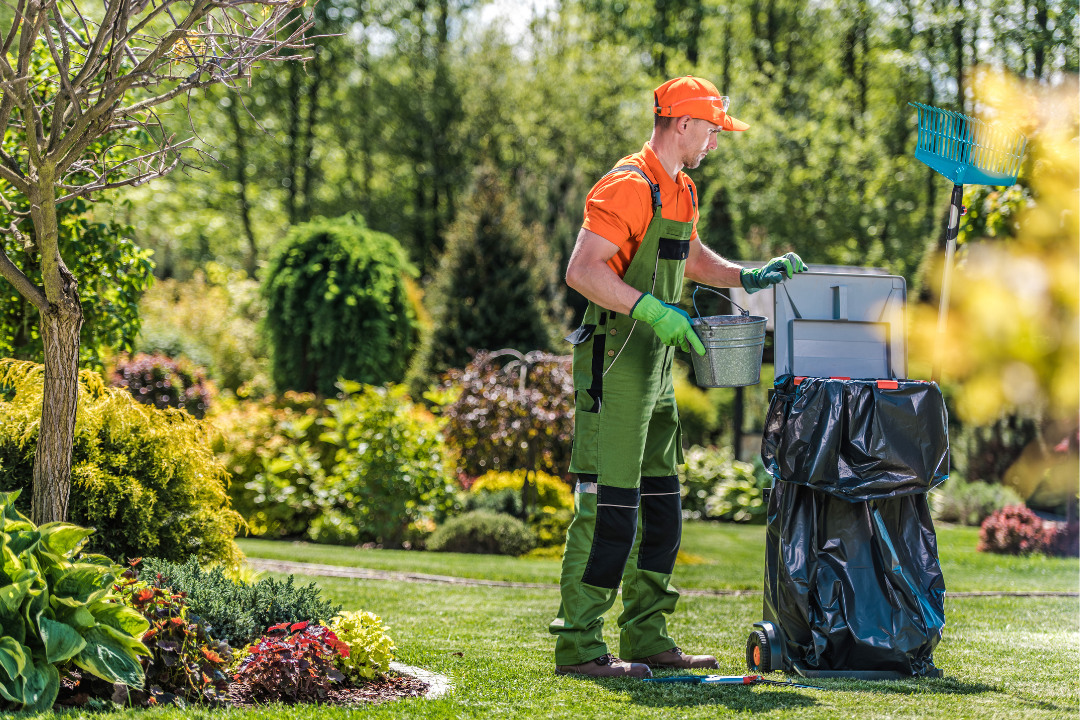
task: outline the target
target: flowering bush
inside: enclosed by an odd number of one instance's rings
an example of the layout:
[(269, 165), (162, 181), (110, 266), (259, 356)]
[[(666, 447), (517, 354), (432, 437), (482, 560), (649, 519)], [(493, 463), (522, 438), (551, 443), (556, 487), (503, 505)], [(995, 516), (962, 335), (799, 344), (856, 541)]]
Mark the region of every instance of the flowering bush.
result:
[(140, 353), (131, 358), (122, 355), (111, 378), (112, 385), (126, 388), (139, 402), (163, 409), (167, 407), (182, 408), (196, 418), (202, 418), (210, 407), (211, 399), (211, 384), (203, 375), (202, 371), (184, 360), (175, 360), (161, 354), (148, 355)]
[(985, 520), (980, 528), (980, 540), (976, 550), (1003, 554), (1026, 555), (1044, 551), (1055, 534), (1053, 528), (1044, 527), (1042, 520), (1023, 505), (1014, 505), (999, 510)]
[(340, 640), (348, 646), (348, 653), (337, 655), (336, 665), (350, 680), (371, 679), (387, 670), (396, 648), (379, 617), (370, 612), (359, 612), (345, 612), (334, 618), (329, 627)]
[[(530, 354), (535, 363), (528, 372), (524, 392), (520, 386), (520, 374), (516, 371), (508, 373), (500, 370), (506, 359), (493, 360), (488, 352), (480, 352), (464, 370), (450, 370), (443, 380), (443, 396), (451, 399), (440, 409), (448, 422), (446, 430), (447, 442), (460, 452), (460, 470), (471, 479), (493, 470), (507, 470), (528, 467), (553, 475), (562, 475), (569, 462), (573, 430), (573, 376), (569, 358), (545, 354)], [(429, 394), (429, 400), (438, 394)]]
[(206, 699), (213, 702), (222, 702), (227, 698), (228, 680), (224, 671), (231, 659), (231, 649), (227, 643), (212, 640), (201, 622), (188, 612), (185, 593), (176, 593), (164, 586), (161, 574), (150, 582), (140, 581), (135, 567), (140, 561), (132, 560), (121, 581), (114, 588), (121, 594), (124, 604), (136, 610), (151, 624), (141, 638), (151, 655), (143, 658), (148, 696), (144, 701), (150, 705), (174, 702), (177, 696), (190, 700)]
[(259, 701), (318, 702), (326, 699), (331, 683), (341, 682), (344, 678), (334, 665), (337, 656), (347, 657), (350, 651), (349, 646), (341, 641), (330, 628), (303, 622), (290, 625), (283, 623), (269, 628), (261, 639), (247, 650), (247, 654), (240, 663), (234, 675), (235, 682), (243, 685), (252, 698)]

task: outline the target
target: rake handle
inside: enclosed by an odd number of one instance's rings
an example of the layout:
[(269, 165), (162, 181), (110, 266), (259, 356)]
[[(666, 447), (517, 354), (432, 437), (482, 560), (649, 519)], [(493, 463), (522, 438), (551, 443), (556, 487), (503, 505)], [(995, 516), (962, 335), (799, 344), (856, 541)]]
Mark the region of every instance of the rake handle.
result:
[(941, 374), (942, 356), (947, 334), (948, 312), (951, 289), (953, 265), (960, 218), (962, 210), (963, 190), (963, 185), (954, 185), (952, 190), (950, 210), (946, 233), (946, 252), (942, 285), (940, 297), (937, 338), (935, 345), (932, 378), (933, 382), (939, 382)]

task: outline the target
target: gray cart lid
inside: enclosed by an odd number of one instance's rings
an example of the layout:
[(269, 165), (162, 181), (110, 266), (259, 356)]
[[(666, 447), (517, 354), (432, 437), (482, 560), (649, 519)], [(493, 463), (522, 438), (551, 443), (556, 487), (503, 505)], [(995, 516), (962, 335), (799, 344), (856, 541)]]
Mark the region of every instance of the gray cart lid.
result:
[(775, 376), (791, 374), (796, 376), (870, 378), (905, 378), (907, 374), (906, 337), (906, 283), (903, 277), (887, 275), (805, 272), (776, 285), (773, 316)]

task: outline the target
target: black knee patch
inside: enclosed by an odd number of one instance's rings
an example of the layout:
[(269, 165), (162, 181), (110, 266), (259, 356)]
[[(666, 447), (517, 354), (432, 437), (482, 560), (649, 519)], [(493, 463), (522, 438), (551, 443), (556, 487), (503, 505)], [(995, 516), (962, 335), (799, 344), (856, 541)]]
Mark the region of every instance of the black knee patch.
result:
[(597, 587), (613, 589), (618, 587), (627, 561), (632, 550), (637, 530), (639, 498), (639, 489), (619, 488), (599, 485), (597, 489), (597, 507), (594, 534), (589, 559), (582, 579), (583, 583)]
[(641, 477), (641, 511), (643, 515), (643, 532), (638, 555), (638, 569), (666, 574), (670, 574), (674, 567), (681, 540), (681, 525), (682, 517), (680, 487), (677, 476)]

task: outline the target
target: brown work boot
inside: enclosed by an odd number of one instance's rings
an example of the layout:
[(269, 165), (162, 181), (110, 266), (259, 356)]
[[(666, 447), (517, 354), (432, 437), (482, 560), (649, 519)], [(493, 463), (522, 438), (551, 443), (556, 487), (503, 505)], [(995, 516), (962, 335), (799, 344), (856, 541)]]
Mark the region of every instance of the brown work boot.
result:
[(647, 664), (629, 663), (614, 657), (609, 653), (593, 660), (576, 665), (557, 665), (555, 670), (557, 675), (572, 674), (579, 674), (593, 677), (604, 678), (613, 677), (644, 678), (653, 676)]
[(688, 655), (682, 652), (680, 648), (676, 646), (670, 650), (631, 661), (635, 663), (642, 663), (652, 668), (706, 669), (719, 669), (718, 659), (710, 655)]

